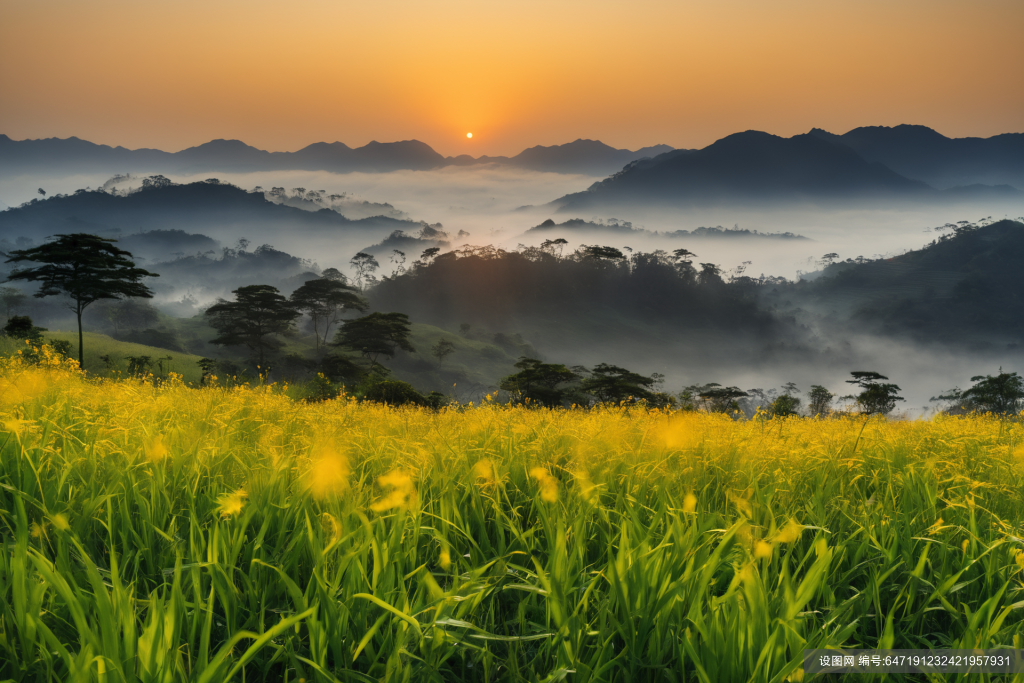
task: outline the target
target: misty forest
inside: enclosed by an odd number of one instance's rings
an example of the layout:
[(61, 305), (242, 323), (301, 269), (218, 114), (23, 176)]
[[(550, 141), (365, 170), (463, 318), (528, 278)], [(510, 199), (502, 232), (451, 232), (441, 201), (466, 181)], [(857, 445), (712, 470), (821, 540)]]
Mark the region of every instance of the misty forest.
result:
[[(1020, 653), (1024, 446), (1024, 133), (953, 139), (919, 125), (778, 136), (749, 130), (692, 150), (660, 145), (629, 151), (587, 139), (501, 157), (443, 156), (422, 142), (313, 144), (296, 152), (266, 152), (236, 140), (217, 140), (178, 152), (105, 146), (78, 139), (0, 139), (1, 352), (0, 421), (0, 681), (800, 681), (844, 671), (806, 653), (872, 648)], [(964, 665), (957, 680), (995, 680), (1001, 671)], [(895, 680), (934, 680), (926, 669), (893, 669)]]

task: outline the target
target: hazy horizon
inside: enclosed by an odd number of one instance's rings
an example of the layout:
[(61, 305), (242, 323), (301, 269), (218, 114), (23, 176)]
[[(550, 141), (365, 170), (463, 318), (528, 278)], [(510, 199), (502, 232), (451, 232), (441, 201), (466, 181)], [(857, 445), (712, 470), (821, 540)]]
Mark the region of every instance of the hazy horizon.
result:
[(895, 4), (873, 0), (844, 5), (788, 0), (768, 5), (750, 0), (685, 4), (651, 0), (626, 6), (608, 2), (526, 3), (514, 11), (455, 0), (428, 6), (401, 0), (396, 6), (344, 5), (308, 0), (282, 8), (270, 2), (208, 4), (190, 0), (165, 7), (106, 0), (86, 4), (57, 0), (51, 3), (9, 2), (0, 7), (0, 80), (6, 85), (0, 130), (16, 139), (72, 135), (105, 144), (178, 150), (216, 138), (241, 139), (264, 150), (292, 150), (313, 142), (339, 140), (356, 147), (372, 140), (420, 139), (446, 155), (510, 155), (532, 145), (558, 144), (581, 137), (628, 149), (663, 143), (679, 148), (700, 148), (731, 132), (754, 129), (790, 136), (816, 126), (839, 133), (861, 125), (925, 124), (951, 137), (984, 136), (1021, 129), (1024, 92), (1017, 84), (1016, 32), (1024, 22), (1024, 6), (1012, 0), (912, 2)]

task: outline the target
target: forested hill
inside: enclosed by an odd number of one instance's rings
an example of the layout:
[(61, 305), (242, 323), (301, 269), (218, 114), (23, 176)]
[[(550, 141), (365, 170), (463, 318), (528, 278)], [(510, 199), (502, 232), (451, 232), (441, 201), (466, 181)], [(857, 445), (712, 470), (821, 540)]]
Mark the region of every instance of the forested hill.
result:
[(892, 336), (910, 336), (919, 341), (989, 348), (1024, 347), (1024, 221), (1002, 220), (986, 225), (962, 224), (946, 226), (943, 235), (927, 247), (891, 258), (863, 263), (847, 262), (831, 265), (818, 279), (764, 290), (771, 304), (787, 304), (844, 321), (854, 329)]
[(635, 253), (628, 257), (609, 247), (587, 247), (560, 258), (555, 252), (530, 247), (511, 252), (489, 247), (452, 251), (397, 277), (385, 279), (368, 293), (373, 309), (410, 311), (415, 320), (454, 330), (464, 324), (498, 333), (520, 332), (547, 353), (582, 359), (591, 353), (613, 362), (616, 357), (674, 356), (680, 360), (700, 357), (722, 359), (732, 353), (743, 353), (744, 364), (759, 356), (766, 347), (792, 341), (801, 335), (787, 323), (758, 308), (753, 292), (758, 286), (747, 278), (728, 284), (714, 264), (693, 265), (663, 252)]
[(131, 234), (139, 231), (185, 229), (221, 237), (225, 231), (234, 228), (249, 230), (280, 227), (315, 234), (329, 234), (337, 231), (386, 233), (396, 230), (420, 228), (420, 223), (384, 217), (350, 220), (334, 210), (308, 211), (268, 201), (262, 192), (250, 192), (226, 183), (207, 181), (179, 185), (170, 183), (146, 187), (126, 195), (95, 191), (81, 190), (71, 195), (58, 195), (0, 212), (0, 237), (11, 240), (20, 236), (38, 240), (55, 233), (86, 232), (106, 235)]

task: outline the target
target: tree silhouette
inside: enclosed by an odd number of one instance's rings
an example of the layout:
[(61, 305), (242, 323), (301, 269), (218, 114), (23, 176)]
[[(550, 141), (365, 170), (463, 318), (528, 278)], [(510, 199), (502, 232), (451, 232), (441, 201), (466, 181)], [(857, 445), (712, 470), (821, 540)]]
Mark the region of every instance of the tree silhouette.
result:
[(347, 321), (335, 336), (333, 344), (358, 352), (371, 362), (370, 372), (376, 367), (378, 357), (382, 355), (392, 359), (398, 347), (409, 352), (416, 351), (409, 341), (410, 329), (408, 316), (397, 312), (387, 313), (375, 312), (365, 316)]
[(373, 279), (373, 273), (380, 265), (373, 256), (364, 252), (360, 252), (353, 257), (350, 262), (356, 272), (356, 284), (360, 291), (365, 289), (364, 283), (369, 284)]
[(210, 323), (220, 334), (209, 343), (227, 346), (244, 345), (252, 351), (261, 369), (266, 369), (266, 353), (280, 348), (284, 344), (273, 336), (292, 332), (293, 324), (299, 313), (293, 305), (273, 287), (268, 285), (252, 285), (233, 290), (237, 301), (231, 302), (222, 299), (205, 311)]
[(521, 371), (500, 380), (499, 388), (509, 393), (516, 402), (531, 402), (537, 405), (556, 407), (562, 405), (567, 385), (579, 379), (578, 375), (561, 364), (547, 364), (535, 359), (523, 356), (514, 366)]
[(453, 342), (447, 339), (439, 339), (437, 343), (431, 348), (431, 354), (438, 359), (439, 363), (438, 368), (440, 369), (444, 359), (449, 355), (455, 351), (455, 346)]
[(1001, 367), (998, 376), (975, 376), (970, 379), (975, 385), (961, 393), (960, 397), (965, 407), (983, 412), (989, 412), (1003, 415), (1019, 413), (1024, 402), (1024, 380), (1017, 372), (1008, 373), (1002, 372)]
[(367, 303), (356, 293), (356, 289), (337, 279), (320, 278), (306, 282), (292, 293), (291, 302), (296, 309), (309, 315), (313, 324), (316, 341), (317, 353), (321, 350), (322, 346), (326, 346), (330, 329), (344, 312), (351, 310), (366, 311)]
[(589, 371), (589, 376), (584, 378), (581, 383), (581, 390), (596, 397), (600, 403), (619, 403), (626, 400), (653, 400), (654, 394), (649, 390), (655, 385), (656, 379), (638, 374), (617, 366), (601, 363)]
[(76, 314), (79, 340), (79, 366), (84, 367), (82, 314), (89, 305), (103, 299), (152, 298), (152, 291), (139, 281), (144, 277), (154, 277), (158, 275), (136, 267), (131, 253), (113, 246), (114, 240), (83, 233), (56, 235), (54, 240), (37, 247), (9, 252), (7, 263), (33, 262), (44, 264), (36, 267), (13, 271), (8, 277), (8, 281), (19, 280), (41, 282), (41, 289), (34, 295), (40, 298), (64, 293), (72, 300), (68, 307)]
[(820, 385), (812, 385), (808, 395), (809, 399), (808, 408), (812, 417), (817, 416), (827, 416), (830, 411), (830, 407), (835, 394), (831, 393), (824, 387)]
[(890, 378), (873, 371), (854, 371), (850, 373), (853, 379), (845, 381), (864, 389), (855, 399), (857, 403), (866, 414), (879, 414), (886, 415), (894, 409), (896, 402), (906, 400), (898, 395), (900, 387), (894, 384), (879, 382)]

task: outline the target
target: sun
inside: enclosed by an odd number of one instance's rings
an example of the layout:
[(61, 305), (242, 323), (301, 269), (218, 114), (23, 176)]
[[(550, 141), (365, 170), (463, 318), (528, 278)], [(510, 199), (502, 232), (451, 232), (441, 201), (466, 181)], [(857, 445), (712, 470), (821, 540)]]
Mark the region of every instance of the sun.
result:
[(466, 134), (467, 139), (468, 138), (472, 138), (473, 137), (473, 133), (470, 132)]

